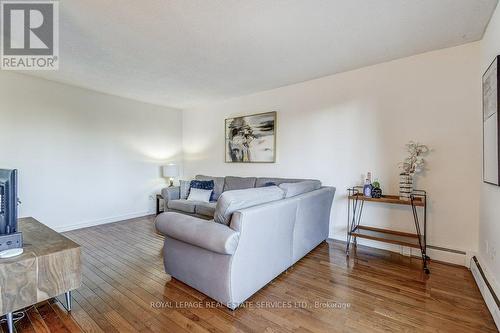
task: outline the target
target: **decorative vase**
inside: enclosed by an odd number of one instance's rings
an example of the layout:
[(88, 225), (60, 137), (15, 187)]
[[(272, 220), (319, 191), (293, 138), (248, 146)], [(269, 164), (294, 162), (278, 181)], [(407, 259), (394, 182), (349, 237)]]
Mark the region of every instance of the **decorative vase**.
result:
[(410, 197), (413, 191), (413, 175), (411, 174), (405, 173), (401, 173), (400, 176), (400, 182), (399, 187), (400, 187), (399, 191), (400, 199), (403, 200), (410, 200)]
[(382, 192), (381, 188), (373, 188), (372, 193), (372, 198), (381, 198), (382, 196)]

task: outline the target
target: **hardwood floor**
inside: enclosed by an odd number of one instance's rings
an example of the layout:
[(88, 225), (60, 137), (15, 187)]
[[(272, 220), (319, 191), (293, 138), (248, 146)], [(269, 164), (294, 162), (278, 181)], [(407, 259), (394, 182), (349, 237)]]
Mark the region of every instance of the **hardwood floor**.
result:
[(73, 312), (67, 315), (59, 302), (64, 302), (63, 298), (39, 304), (29, 309), (26, 316), (16, 323), (17, 332), (264, 332), (498, 332), (468, 269), (432, 262), (430, 266), (432, 274), (428, 277), (422, 273), (419, 260), (406, 258), (386, 251), (358, 247), (356, 259), (346, 259), (343, 245), (325, 242), (251, 298), (247, 307), (233, 312), (223, 307), (216, 307), (211, 299), (175, 279), (170, 280), (164, 271), (161, 257), (162, 237), (154, 232), (154, 216), (66, 232), (67, 236), (82, 245), (83, 269), (83, 286), (73, 293)]

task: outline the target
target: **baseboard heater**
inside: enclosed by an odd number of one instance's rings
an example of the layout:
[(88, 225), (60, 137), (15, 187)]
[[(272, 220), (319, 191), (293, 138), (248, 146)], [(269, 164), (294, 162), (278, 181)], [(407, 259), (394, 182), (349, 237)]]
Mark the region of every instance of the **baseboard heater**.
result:
[(496, 326), (500, 329), (500, 301), (499, 299), (487, 278), (476, 256), (472, 256), (470, 268), (476, 282), (479, 288), (485, 302), (495, 322)]

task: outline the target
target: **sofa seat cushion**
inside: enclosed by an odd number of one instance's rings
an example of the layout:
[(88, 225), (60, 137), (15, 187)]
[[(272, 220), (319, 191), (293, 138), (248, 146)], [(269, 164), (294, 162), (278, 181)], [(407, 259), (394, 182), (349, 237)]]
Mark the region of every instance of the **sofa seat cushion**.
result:
[(209, 217), (214, 217), (215, 210), (217, 202), (210, 202), (208, 203), (197, 203), (195, 207), (195, 213), (201, 215)]
[(227, 176), (225, 179), (224, 192), (228, 191), (246, 189), (255, 187), (256, 179), (255, 177), (242, 177)]
[(273, 201), (284, 199), (284, 192), (278, 186), (270, 186), (268, 187), (254, 188), (248, 189), (228, 191), (222, 194), (217, 202), (214, 217), (215, 222), (227, 225), (230, 225), (232, 213), (238, 210)]
[(305, 181), (290, 183), (281, 183), (278, 187), (285, 192), (285, 198), (288, 198), (316, 190), (321, 188), (321, 182), (318, 180), (309, 180)]
[(191, 201), (184, 199), (180, 199), (178, 200), (170, 200), (167, 202), (167, 206), (169, 209), (176, 210), (188, 213), (195, 213), (195, 205), (200, 202), (195, 201)]

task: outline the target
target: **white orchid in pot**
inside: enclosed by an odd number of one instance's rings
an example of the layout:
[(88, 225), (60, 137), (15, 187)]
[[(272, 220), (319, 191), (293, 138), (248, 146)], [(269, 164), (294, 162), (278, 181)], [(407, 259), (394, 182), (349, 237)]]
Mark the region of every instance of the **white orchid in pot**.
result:
[(400, 175), (400, 198), (404, 200), (409, 200), (413, 190), (413, 178), (415, 174), (421, 172), (425, 167), (425, 161), (424, 156), (429, 152), (429, 148), (425, 145), (418, 143), (419, 142), (410, 141), (406, 146), (409, 156), (405, 158), (403, 162), (400, 163), (400, 167), (402, 171)]

